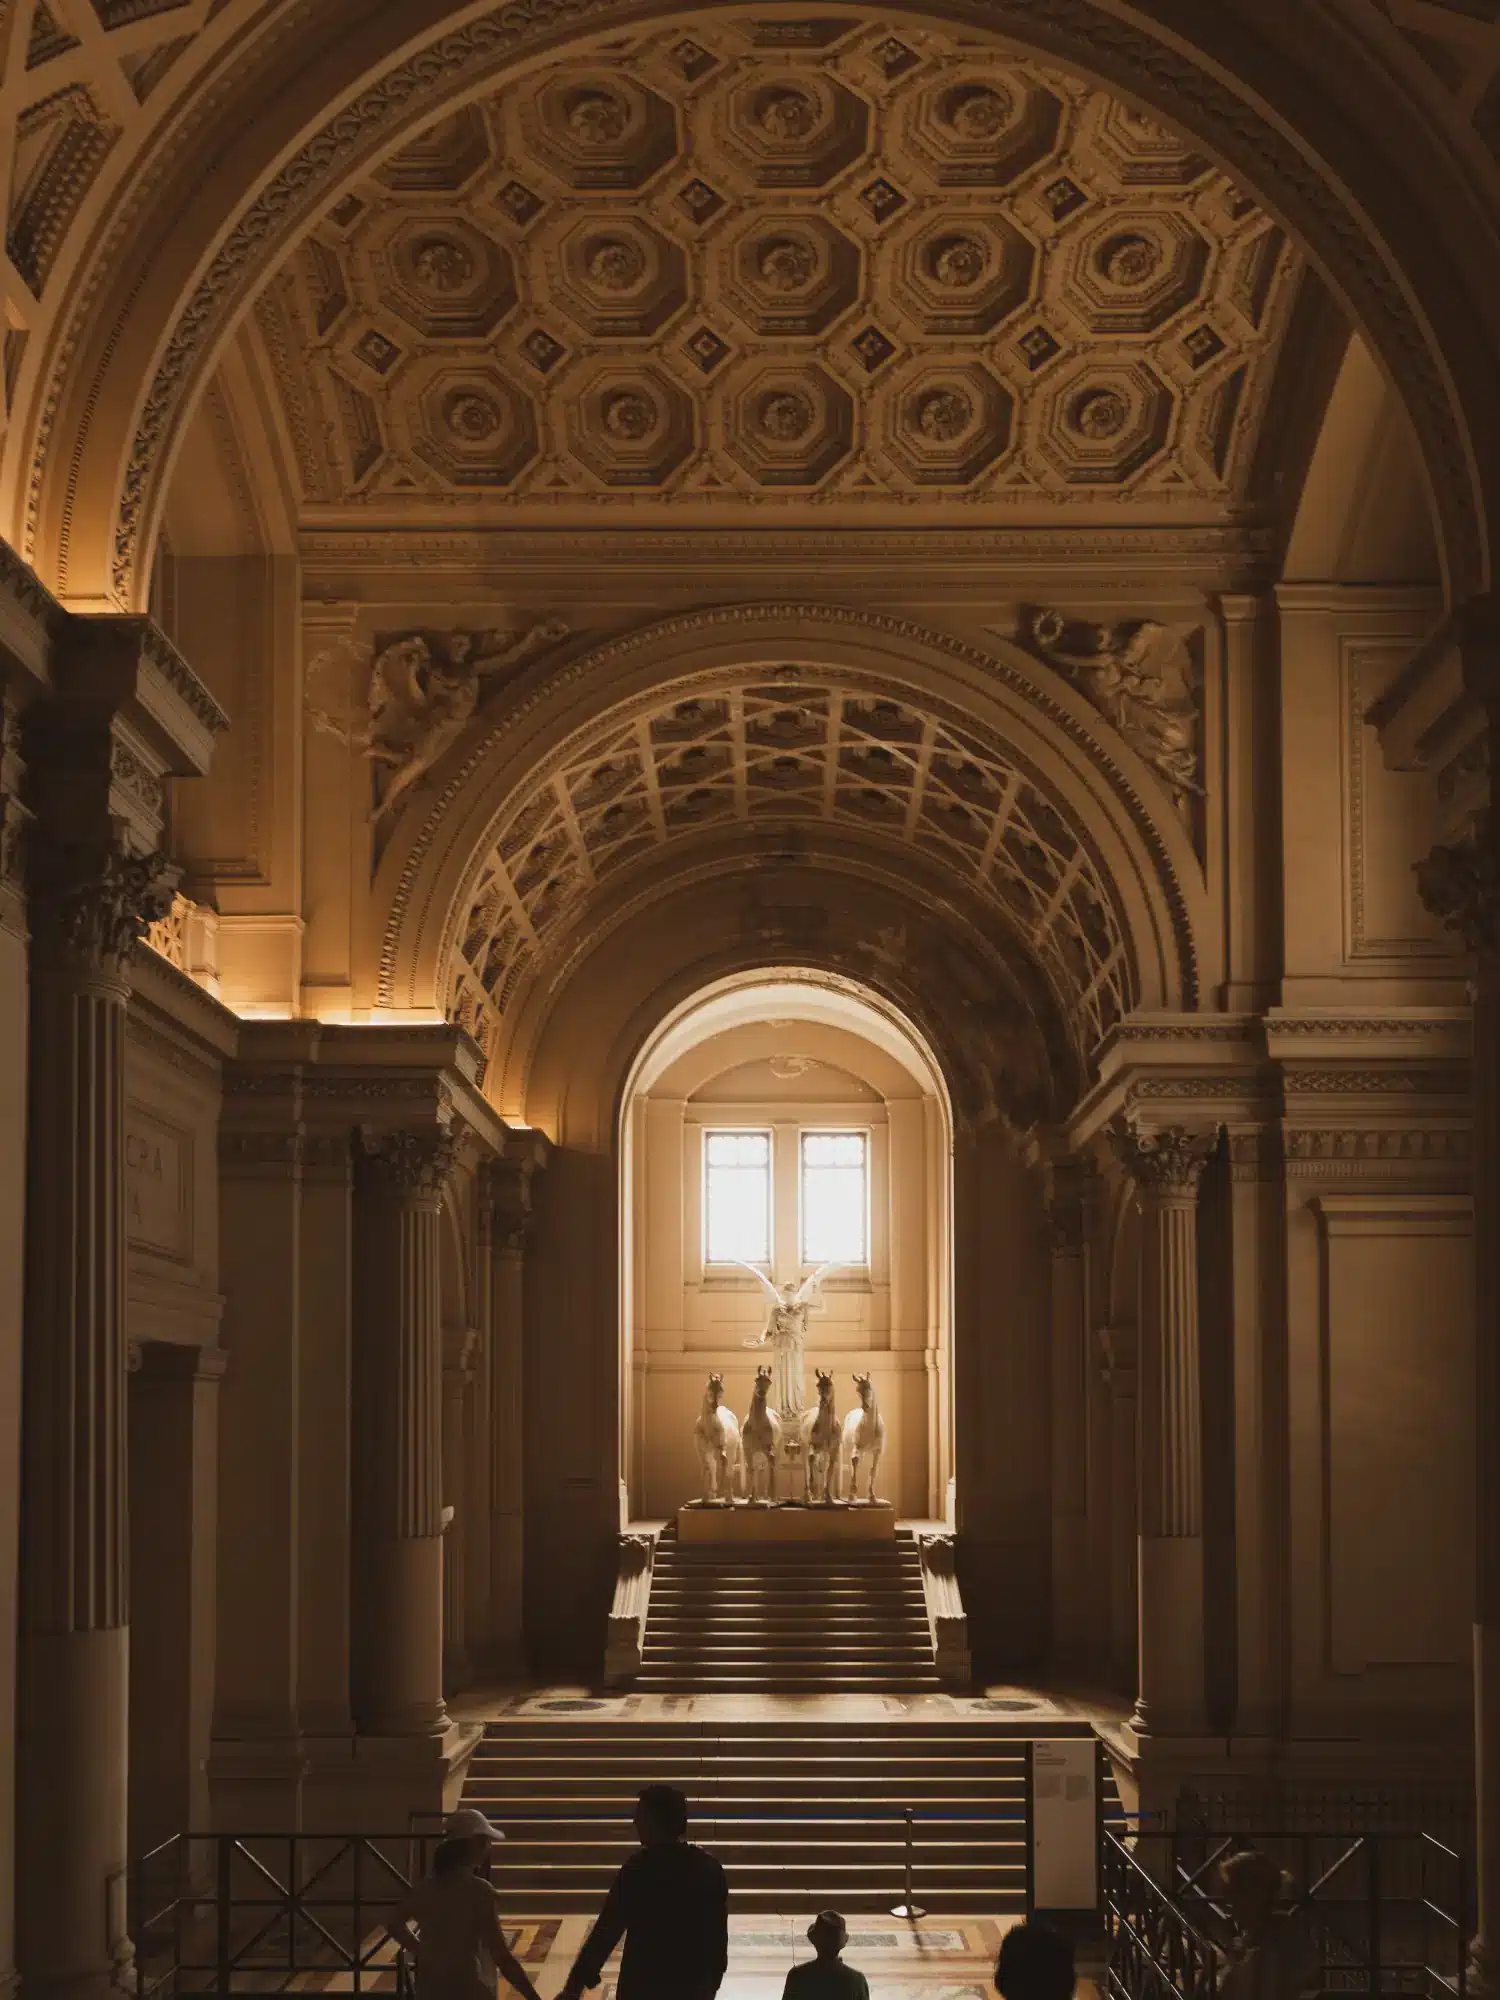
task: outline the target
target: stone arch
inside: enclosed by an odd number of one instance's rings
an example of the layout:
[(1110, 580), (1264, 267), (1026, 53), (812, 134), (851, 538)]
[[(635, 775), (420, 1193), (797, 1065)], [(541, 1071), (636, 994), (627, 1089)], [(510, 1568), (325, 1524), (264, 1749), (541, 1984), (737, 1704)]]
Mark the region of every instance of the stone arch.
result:
[[(1152, 774), (1060, 678), (1003, 641), (990, 654), (901, 620), (825, 607), (749, 605), (677, 617), (626, 635), (517, 684), (486, 726), (450, 752), (423, 803), (408, 808), (383, 859), (372, 901), (384, 928), (370, 1001), (383, 1008), (455, 1010), (493, 1058), (520, 1007), (520, 989), (569, 956), (585, 909), (590, 930), (610, 921), (608, 900), (625, 903), (664, 854), (676, 874), (717, 838), (721, 864), (765, 863), (792, 840), (805, 857), (849, 872), (939, 865), (949, 873), (952, 894), (1009, 936), (1011, 963), (1033, 962), (1082, 1073), (1093, 1045), (1129, 1009), (1196, 1006), (1203, 977), (1204, 889), (1190, 839)], [(704, 784), (691, 773), (671, 792), (684, 753), (699, 758)], [(783, 713), (797, 718), (783, 749), (777, 735)]]
[[(289, 72), (274, 104), (249, 102), (266, 81), (258, 62), (243, 61), (243, 96), (225, 81), (215, 121), (220, 172), (166, 181), (142, 174), (97, 236), (98, 256), (73, 287), (71, 311), (38, 361), (8, 459), (12, 530), (46, 579), (72, 602), (144, 605), (165, 489), (180, 431), (238, 318), (298, 231), (356, 173), (496, 78), (575, 39), (689, 10), (631, 0), (477, 10), (434, 33), (429, 10), (410, 0), (351, 34), (280, 52)], [(955, 21), (1038, 50), (1169, 120), (1244, 181), (1299, 239), (1398, 387), (1413, 418), (1440, 527), (1446, 586), (1455, 598), (1485, 586), (1490, 571), (1491, 482), (1500, 477), (1500, 417), (1488, 355), (1497, 310), (1481, 279), (1494, 262), (1496, 226), (1462, 150), (1413, 87), (1395, 30), (1373, 20), (1362, 29), (1318, 9), (1283, 23), (1246, 3), (1199, 11), (1195, 47), (1136, 13), (1129, 22), (1097, 0), (1063, 0), (1041, 13), (1026, 0), (930, 0), (899, 14)]]
[[(726, 904), (724, 871), (711, 869), (647, 902), (565, 964), (537, 1007), (545, 1013), (523, 1108), (554, 1144), (540, 1181), (527, 1297), (533, 1364), (528, 1390), (539, 1410), (568, 1414), (541, 1422), (527, 1472), (527, 1631), (538, 1658), (561, 1667), (579, 1663), (581, 1611), (602, 1618), (606, 1554), (622, 1522), (629, 1401), (620, 1362), (626, 1257), (622, 1226), (623, 1114), (635, 1065), (661, 1026), (696, 997), (734, 980), (794, 979), (819, 987), (857, 986), (871, 1004), (899, 1018), (930, 1057), (951, 1113), (941, 1143), (951, 1154), (943, 1248), (948, 1298), (944, 1319), (953, 1401), (951, 1443), (941, 1460), (953, 1525), (964, 1535), (977, 1643), (998, 1665), (1036, 1660), (1046, 1646), (1050, 1581), (1048, 1238), (1040, 1148), (1029, 1143), (1004, 1105), (980, 1101), (974, 1056), (963, 1044), (964, 999), (938, 983), (916, 991), (901, 969), (870, 962), (854, 968), (817, 936), (744, 934)], [(819, 894), (816, 867), (763, 868), (765, 903)], [(983, 1477), (986, 1454), (1000, 1451), (1009, 1469), (1003, 1488)]]

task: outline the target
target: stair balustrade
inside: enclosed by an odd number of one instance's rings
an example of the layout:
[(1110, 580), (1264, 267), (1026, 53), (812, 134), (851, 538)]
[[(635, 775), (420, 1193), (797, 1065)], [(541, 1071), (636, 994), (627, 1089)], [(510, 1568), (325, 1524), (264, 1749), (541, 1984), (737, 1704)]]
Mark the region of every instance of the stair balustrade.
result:
[(1234, 1938), (1228, 1910), (1217, 1890), (1220, 1865), (1236, 1852), (1254, 1848), (1273, 1858), (1288, 1880), (1283, 1916), (1299, 1927), (1319, 1970), (1315, 1993), (1330, 1996), (1422, 1995), (1425, 2000), (1462, 2000), (1467, 1988), (1468, 1884), (1466, 1862), (1456, 1850), (1426, 1833), (1333, 1833), (1277, 1830), (1211, 1834), (1190, 1826), (1172, 1831), (1143, 1830), (1125, 1839), (1106, 1829), (1101, 1836), (1101, 1886), (1110, 1951), (1109, 1987), (1114, 2000), (1213, 2000), (1219, 1976), (1219, 1954)]

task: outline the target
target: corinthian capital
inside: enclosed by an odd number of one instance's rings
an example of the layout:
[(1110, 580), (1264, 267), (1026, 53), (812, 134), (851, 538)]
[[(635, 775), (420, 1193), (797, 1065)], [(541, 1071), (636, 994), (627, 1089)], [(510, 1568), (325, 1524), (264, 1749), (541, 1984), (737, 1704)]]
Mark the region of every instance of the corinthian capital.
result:
[(457, 1141), (445, 1128), (434, 1128), (359, 1132), (359, 1154), (365, 1174), (402, 1198), (433, 1201), (440, 1200), (457, 1158)]
[(1492, 843), (1471, 838), (1460, 843), (1436, 846), (1425, 859), (1415, 865), (1420, 897), (1427, 911), (1461, 937), (1466, 949), (1481, 956), (1500, 953), (1500, 860)]
[(162, 853), (133, 854), (117, 843), (75, 845), (38, 841), (33, 854), (33, 910), (39, 939), (55, 952), (88, 968), (119, 975), (137, 941), (170, 911), (181, 873)]
[(1120, 1120), (1110, 1130), (1110, 1142), (1121, 1165), (1139, 1187), (1158, 1194), (1195, 1195), (1204, 1170), (1217, 1145), (1217, 1132), (1192, 1132), (1180, 1125), (1149, 1133)]

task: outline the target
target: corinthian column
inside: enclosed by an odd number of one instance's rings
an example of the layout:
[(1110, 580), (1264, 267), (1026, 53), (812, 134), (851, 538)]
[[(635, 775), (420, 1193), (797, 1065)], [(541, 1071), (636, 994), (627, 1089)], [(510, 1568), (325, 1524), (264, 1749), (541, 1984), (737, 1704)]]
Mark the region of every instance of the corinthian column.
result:
[(1141, 1219), (1137, 1328), (1138, 1352), (1139, 1629), (1138, 1696), (1132, 1726), (1139, 1735), (1198, 1734), (1204, 1730), (1202, 1459), (1197, 1246), (1197, 1197), (1201, 1176), (1214, 1147), (1215, 1135), (1192, 1134), (1179, 1126), (1153, 1133), (1118, 1126), (1113, 1135), (1118, 1156), (1135, 1183)]
[(33, 855), (26, 1335), (23, 1442), (23, 1573), (20, 1732), (20, 1955), (28, 1991), (82, 1996), (125, 1984), (132, 1964), (125, 1909), (128, 1663), (123, 1057), (129, 955), (138, 936), (169, 909), (177, 877), (159, 856), (138, 856), (116, 841), (62, 847), (39, 840)]
[(1424, 905), (1460, 935), (1474, 956), (1472, 1084), (1472, 1179), (1475, 1261), (1476, 1567), (1473, 1635), (1478, 1926), (1473, 1948), (1474, 1983), (1487, 1992), (1500, 1988), (1500, 856), (1494, 830), (1486, 827), (1479, 838), (1437, 848), (1416, 871)]
[(355, 1711), (361, 1733), (372, 1736), (432, 1736), (446, 1729), (443, 1677), (442, 1359), (439, 1266), (439, 1221), (445, 1184), (454, 1164), (456, 1143), (444, 1128), (361, 1134), (358, 1184), (355, 1412), (358, 1505), (355, 1513), (358, 1654), (354, 1663)]

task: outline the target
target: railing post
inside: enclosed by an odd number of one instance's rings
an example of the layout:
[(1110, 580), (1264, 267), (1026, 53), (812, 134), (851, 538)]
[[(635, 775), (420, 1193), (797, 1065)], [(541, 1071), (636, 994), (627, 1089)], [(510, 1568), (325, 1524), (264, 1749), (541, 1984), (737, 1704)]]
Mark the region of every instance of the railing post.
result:
[(1023, 1769), (1024, 1852), (1025, 1856), (1024, 1905), (1025, 1920), (1029, 1922), (1034, 1918), (1036, 1877), (1035, 1858), (1036, 1819), (1035, 1810), (1035, 1739), (1028, 1738), (1024, 1746)]
[(1365, 1842), (1368, 1858), (1370, 1979), (1372, 2000), (1379, 2000), (1382, 1991), (1381, 1962), (1382, 1946), (1380, 1844), (1378, 1839), (1367, 1836)]
[(915, 1922), (926, 1914), (925, 1910), (916, 1904), (914, 1885), (914, 1810), (909, 1804), (904, 1813), (905, 1845), (904, 1868), (905, 1893), (904, 1900), (893, 1908), (891, 1914), (901, 1920)]
[(232, 1836), (222, 1834), (216, 1837), (216, 1928), (217, 1994), (226, 1997), (231, 1991), (232, 1971), (230, 1901), (231, 1896), (233, 1840)]

